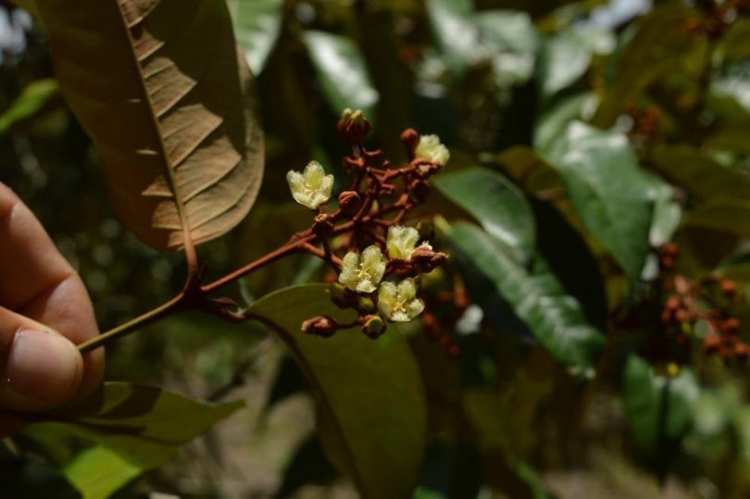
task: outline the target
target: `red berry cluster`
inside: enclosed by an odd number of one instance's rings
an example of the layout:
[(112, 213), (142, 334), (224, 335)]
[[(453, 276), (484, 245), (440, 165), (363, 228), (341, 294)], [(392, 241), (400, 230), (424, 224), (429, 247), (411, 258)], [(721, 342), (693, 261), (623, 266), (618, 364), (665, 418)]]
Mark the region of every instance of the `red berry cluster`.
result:
[(656, 107), (652, 106), (643, 107), (629, 106), (627, 113), (633, 120), (633, 124), (628, 134), (631, 140), (637, 144), (644, 142), (651, 142), (659, 140), (662, 136), (660, 127), (661, 113)]
[[(675, 260), (679, 252), (676, 244), (666, 244), (660, 252), (661, 280), (662, 293), (666, 298), (662, 307), (660, 319), (663, 335), (687, 352), (696, 343), (700, 346), (705, 354), (716, 355), (727, 361), (734, 359), (747, 360), (749, 351), (748, 346), (739, 335), (741, 322), (731, 314), (731, 306), (737, 294), (737, 287), (735, 282), (728, 278), (711, 276), (696, 282), (692, 282), (675, 270)], [(695, 334), (696, 327), (699, 322), (706, 326), (707, 332), (702, 339)]]

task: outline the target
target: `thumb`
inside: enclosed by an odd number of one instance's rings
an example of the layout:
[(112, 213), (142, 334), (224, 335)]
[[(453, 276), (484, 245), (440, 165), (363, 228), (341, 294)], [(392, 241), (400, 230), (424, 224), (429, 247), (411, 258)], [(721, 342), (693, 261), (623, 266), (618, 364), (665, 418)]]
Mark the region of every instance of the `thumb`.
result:
[(21, 411), (40, 411), (49, 409), (69, 400), (76, 394), (82, 381), (83, 369), (83, 358), (71, 341), (51, 329), (28, 318), (4, 308), (0, 307), (0, 408)]

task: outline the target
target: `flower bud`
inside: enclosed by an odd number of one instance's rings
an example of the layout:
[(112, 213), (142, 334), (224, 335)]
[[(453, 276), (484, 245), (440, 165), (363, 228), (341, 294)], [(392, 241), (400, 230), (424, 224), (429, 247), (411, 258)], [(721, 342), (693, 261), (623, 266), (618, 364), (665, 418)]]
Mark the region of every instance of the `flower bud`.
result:
[(365, 296), (358, 296), (356, 302), (355, 309), (362, 314), (370, 314), (376, 311), (376, 307), (374, 302), (372, 299)]
[(376, 315), (370, 315), (363, 318), (364, 319), (363, 324), (361, 329), (364, 334), (373, 340), (377, 339), (384, 334), (387, 328), (386, 324), (380, 316)]
[(735, 296), (737, 289), (736, 283), (732, 279), (724, 278), (719, 281), (719, 285), (720, 291), (723, 295), (730, 298)]
[(319, 316), (306, 320), (302, 323), (301, 330), (303, 333), (326, 338), (331, 337), (338, 330), (338, 325), (332, 317), (326, 316)]
[(415, 149), (419, 143), (419, 134), (413, 129), (410, 128), (403, 131), (400, 137), (402, 143), (406, 149), (410, 157), (412, 157)]
[(348, 191), (343, 191), (339, 196), (338, 201), (339, 207), (344, 214), (350, 217), (356, 215), (360, 208), (362, 202), (359, 193), (350, 190)]
[(745, 343), (741, 342), (737, 342), (734, 346), (734, 353), (737, 358), (743, 360), (748, 358), (749, 351), (748, 347)]
[(329, 292), (331, 300), (339, 309), (348, 309), (354, 307), (356, 304), (356, 295), (344, 286), (338, 283), (331, 286)]
[(731, 317), (722, 321), (719, 327), (721, 332), (725, 334), (735, 334), (739, 330), (740, 326), (740, 321), (736, 318)]
[(424, 247), (419, 247), (411, 254), (411, 259), (419, 273), (427, 273), (439, 266), (447, 262), (448, 258), (447, 254), (440, 252), (435, 252)]
[(347, 141), (357, 144), (361, 143), (371, 130), (371, 125), (361, 110), (353, 111), (347, 107), (343, 112), (341, 117), (337, 125), (337, 129), (340, 135)]
[(714, 334), (709, 334), (711, 335), (706, 336), (703, 343), (703, 348), (706, 353), (714, 353), (718, 351), (722, 344), (722, 340), (718, 335)]

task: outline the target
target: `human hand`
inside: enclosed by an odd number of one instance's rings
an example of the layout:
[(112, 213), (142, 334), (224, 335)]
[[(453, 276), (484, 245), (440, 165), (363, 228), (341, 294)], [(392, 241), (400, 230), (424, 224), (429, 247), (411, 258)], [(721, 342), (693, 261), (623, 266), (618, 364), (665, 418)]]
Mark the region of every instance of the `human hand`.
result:
[(60, 253), (35, 216), (8, 187), (0, 183), (0, 437), (13, 433), (23, 426), (23, 422), (2, 409), (17, 412), (37, 412), (53, 408), (70, 400), (92, 393), (101, 382), (104, 364), (103, 353), (101, 349), (81, 355), (74, 345), (90, 339), (98, 334), (91, 301), (79, 276)]

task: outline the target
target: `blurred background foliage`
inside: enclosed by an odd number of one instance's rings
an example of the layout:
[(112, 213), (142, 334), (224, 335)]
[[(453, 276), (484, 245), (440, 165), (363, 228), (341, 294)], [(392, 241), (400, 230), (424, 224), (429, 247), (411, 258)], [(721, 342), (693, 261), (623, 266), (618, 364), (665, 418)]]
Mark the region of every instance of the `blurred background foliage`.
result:
[[(451, 265), (426, 285), (428, 311), (408, 335), (422, 371), (428, 402), (430, 441), (415, 498), (673, 497), (730, 498), (750, 495), (750, 386), (747, 375), (750, 277), (750, 18), (745, 0), (570, 1), (566, 0), (228, 0), (237, 37), (255, 74), (266, 137), (266, 174), (259, 201), (244, 224), (228, 236), (199, 248), (210, 274), (218, 276), (273, 249), (310, 224), (309, 215), (290, 200), (284, 174), (315, 159), (343, 179), (340, 158), (347, 152), (334, 129), (345, 107), (364, 109), (375, 126), (369, 142), (397, 162), (407, 158), (398, 136), (407, 127), (442, 137), (452, 154), (419, 218), (433, 221), (438, 246), (452, 254)], [(315, 432), (307, 384), (295, 364), (277, 347), (266, 348), (265, 331), (189, 315), (172, 318), (108, 347), (108, 378), (159, 384), (210, 400), (246, 399), (249, 405), (156, 472), (123, 474), (116, 497), (138, 497), (158, 492), (188, 497), (351, 497), (357, 495), (330, 464)], [(97, 153), (60, 96), (49, 59), (44, 29), (23, 11), (0, 1), (0, 177), (30, 205), (89, 287), (103, 331), (167, 300), (181, 289), (185, 272), (180, 255), (164, 255), (147, 249), (124, 230), (108, 203)], [(35, 447), (33, 435), (22, 435), (0, 453), (0, 487), (24, 491), (22, 497), (78, 497), (81, 483), (68, 455), (53, 457)], [(235, 291), (249, 302), (281, 287), (325, 278), (316, 263), (301, 257), (284, 260), (244, 280)]]

